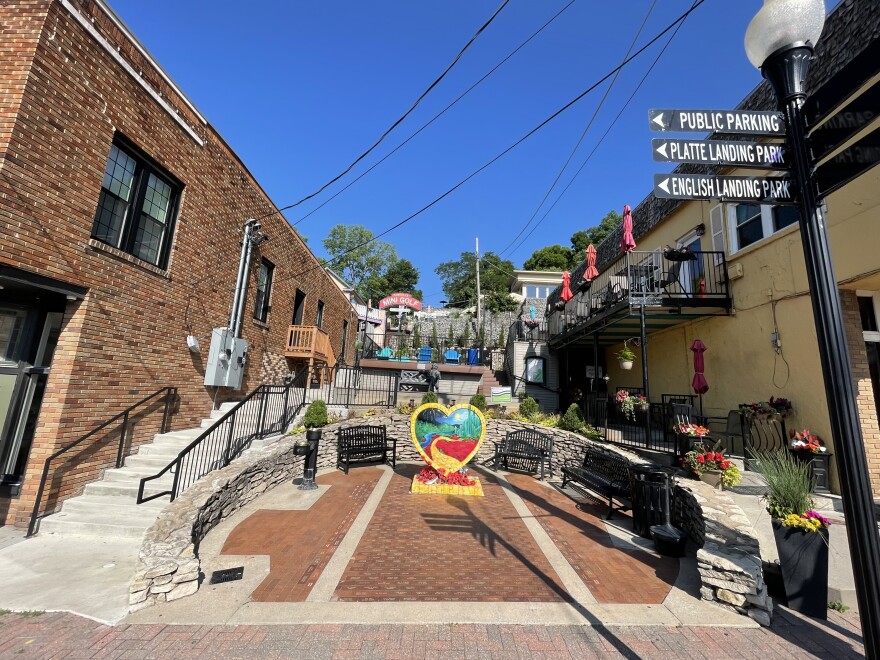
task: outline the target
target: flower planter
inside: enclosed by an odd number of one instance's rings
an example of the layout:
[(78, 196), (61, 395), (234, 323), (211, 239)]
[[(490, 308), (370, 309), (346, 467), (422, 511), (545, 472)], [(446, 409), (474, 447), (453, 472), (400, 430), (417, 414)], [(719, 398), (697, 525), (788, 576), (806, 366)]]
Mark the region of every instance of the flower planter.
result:
[(709, 470), (699, 475), (700, 480), (718, 490), (723, 490), (722, 479), (723, 470)]
[(828, 529), (824, 528), (817, 532), (808, 532), (797, 528), (784, 526), (780, 521), (771, 520), (780, 561), (782, 576), (789, 607), (805, 615), (823, 619), (827, 619), (828, 587)]
[(634, 362), (635, 361), (629, 360), (619, 360), (619, 365), (622, 370), (631, 370), (633, 366)]
[(815, 491), (818, 493), (830, 493), (830, 484), (829, 480), (830, 470), (830, 454), (826, 453), (819, 453), (800, 451), (792, 451), (797, 459), (810, 465), (811, 474), (815, 483)]

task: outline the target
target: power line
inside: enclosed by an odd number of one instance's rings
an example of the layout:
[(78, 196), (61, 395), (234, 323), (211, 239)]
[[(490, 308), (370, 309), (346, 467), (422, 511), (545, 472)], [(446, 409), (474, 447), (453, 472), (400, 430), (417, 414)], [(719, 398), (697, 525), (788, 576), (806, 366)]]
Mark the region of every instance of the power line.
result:
[[(532, 223), (558, 183), (572, 160), (594, 122), (616, 82), (620, 72), (618, 69), (593, 113), (574, 147), (537, 207), (527, 222), (509, 244), (498, 255), (504, 255)], [(624, 56), (624, 61), (629, 56), (643, 30), (655, 7), (658, 0), (654, 0), (648, 10), (640, 26)]]
[(409, 216), (368, 240), (347, 250), (325, 264), (310, 267), (281, 281), (297, 278), (325, 265), (329, 265), (338, 261), (343, 257), (373, 242), (406, 224), (441, 201), (478, 174), (489, 167), (571, 107), (632, 61), (659, 40), (702, 4), (706, 0), (696, 0), (691, 8), (673, 21), (659, 33), (619, 65), (544, 120), (508, 147), (439, 196)]
[(291, 224), (295, 227), (348, 189), (393, 155), (454, 106), (489, 77), (552, 23), (577, 1), (571, 0), (565, 5), (559, 11), (497, 64), (444, 108), (383, 157), (315, 208)]
[(504, 0), (492, 15), (474, 34), (440, 75), (424, 91), (404, 114), (400, 117), (364, 152), (359, 156), (340, 173), (312, 193), (293, 203), (258, 218), (267, 217), (295, 207), (316, 196), (348, 173), (362, 160), (370, 153), (399, 125), (408, 117), (428, 94), (436, 87), (458, 62), (467, 50), (479, 36), (494, 20), (511, 0)]
[[(549, 215), (577, 178), (581, 172), (604, 141), (643, 85), (677, 34), (687, 16), (687, 14), (678, 24), (627, 100), (606, 130), (570, 180), (553, 203), (530, 231), (522, 239), (517, 246), (513, 247), (513, 252), (520, 248), (543, 221)], [(703, 0), (694, 3), (688, 14), (698, 6)]]

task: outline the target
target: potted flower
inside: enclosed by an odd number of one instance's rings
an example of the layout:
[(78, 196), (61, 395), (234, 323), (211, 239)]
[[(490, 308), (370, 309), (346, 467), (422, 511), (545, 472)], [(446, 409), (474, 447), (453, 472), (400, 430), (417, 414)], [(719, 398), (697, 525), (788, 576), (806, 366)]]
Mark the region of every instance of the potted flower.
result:
[(625, 342), (623, 348), (618, 352), (616, 354), (621, 369), (626, 370), (631, 370), (636, 357), (635, 353), (631, 350)]
[(805, 428), (801, 431), (790, 430), (790, 448), (796, 458), (810, 466), (810, 471), (815, 490), (819, 492), (829, 492), (829, 472), (830, 454), (821, 438)]
[(779, 415), (785, 416), (791, 412), (793, 408), (791, 401), (785, 398), (780, 397), (778, 398), (770, 397), (769, 401), (767, 402), (772, 409)]
[(681, 462), (684, 468), (695, 475), (702, 481), (717, 489), (721, 490), (726, 487), (732, 487), (738, 484), (741, 478), (741, 474), (737, 467), (723, 455), (723, 450), (716, 448), (708, 451), (701, 442), (692, 450), (686, 453)]
[(616, 401), (619, 409), (625, 418), (635, 422), (635, 404), (638, 399), (634, 396), (631, 396), (627, 390), (618, 390), (616, 397)]
[(638, 411), (644, 413), (648, 411), (649, 407), (649, 403), (647, 399), (644, 395), (638, 394), (640, 395), (634, 395), (634, 408)]
[(779, 557), (781, 570), (789, 607), (808, 616), (825, 619), (827, 615), (828, 589), (828, 520), (813, 510), (813, 484), (808, 465), (786, 451), (756, 452), (754, 464), (767, 483), (769, 490), (765, 498), (773, 529)]

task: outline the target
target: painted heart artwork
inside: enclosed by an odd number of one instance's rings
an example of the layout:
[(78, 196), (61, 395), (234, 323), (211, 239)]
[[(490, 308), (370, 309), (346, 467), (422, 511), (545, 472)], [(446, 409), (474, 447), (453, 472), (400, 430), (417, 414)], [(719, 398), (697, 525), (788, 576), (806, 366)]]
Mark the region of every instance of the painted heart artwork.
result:
[(427, 403), (419, 407), (413, 414), (411, 420), (411, 436), (420, 455), (439, 475), (446, 476), (459, 471), (477, 454), (484, 439), (486, 426), (485, 419), (479, 409), (466, 405), (459, 405), (449, 409), (437, 403)]

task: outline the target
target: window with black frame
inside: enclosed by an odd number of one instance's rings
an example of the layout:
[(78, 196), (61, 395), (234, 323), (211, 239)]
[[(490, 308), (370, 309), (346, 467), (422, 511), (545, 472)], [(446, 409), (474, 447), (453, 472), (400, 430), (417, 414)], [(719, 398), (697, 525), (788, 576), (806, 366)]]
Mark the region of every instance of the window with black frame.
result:
[(257, 287), (254, 311), (254, 319), (266, 323), (270, 307), (271, 289), (274, 270), (274, 265), (264, 257), (261, 261), (257, 282)]
[(118, 137), (112, 145), (106, 166), (97, 209), (91, 237), (161, 268), (166, 267), (180, 192), (183, 186), (166, 172)]
[(759, 205), (747, 204), (740, 204), (736, 206), (736, 223), (737, 241), (739, 250), (758, 241), (764, 238), (761, 207)]

